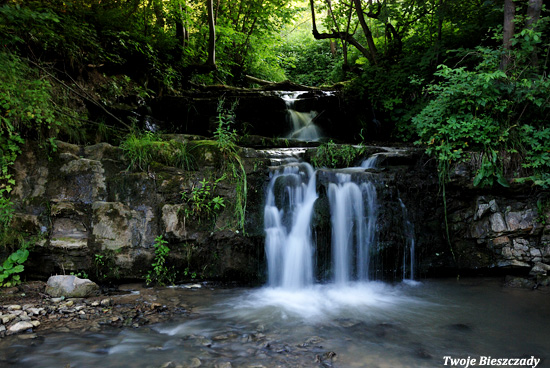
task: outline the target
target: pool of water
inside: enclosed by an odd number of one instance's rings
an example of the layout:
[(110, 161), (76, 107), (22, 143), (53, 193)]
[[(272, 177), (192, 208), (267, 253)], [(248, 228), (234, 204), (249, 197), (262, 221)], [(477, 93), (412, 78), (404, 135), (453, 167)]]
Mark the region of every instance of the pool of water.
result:
[(444, 357), (481, 359), (479, 357), (541, 359), (538, 367), (550, 367), (550, 340), (547, 329), (550, 325), (550, 291), (503, 288), (498, 279), (469, 279), (464, 280), (433, 280), (392, 284), (377, 282), (321, 285), (294, 291), (275, 288), (196, 290), (177, 288), (171, 291), (172, 296), (193, 307), (191, 316), (148, 327), (119, 329), (107, 328), (97, 333), (49, 333), (28, 341), (16, 336), (6, 337), (0, 345), (3, 366), (26, 367), (314, 367), (444, 367)]

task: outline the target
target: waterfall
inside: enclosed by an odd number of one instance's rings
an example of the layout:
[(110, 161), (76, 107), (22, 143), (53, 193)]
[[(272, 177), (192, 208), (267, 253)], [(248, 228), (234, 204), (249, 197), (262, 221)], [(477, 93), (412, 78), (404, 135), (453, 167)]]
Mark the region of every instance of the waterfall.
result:
[(378, 160), (379, 160), (379, 156), (378, 154), (374, 154), (362, 162), (361, 167), (365, 169), (373, 169), (377, 168)]
[(281, 98), (285, 101), (287, 108), (287, 116), (292, 125), (292, 131), (287, 138), (291, 138), (304, 141), (316, 141), (320, 139), (322, 134), (319, 128), (315, 125), (314, 121), (318, 115), (317, 111), (303, 112), (296, 111), (294, 107), (295, 103), (303, 92), (295, 92), (291, 93), (285, 93), (281, 94)]
[[(368, 281), (369, 269), (369, 257), (370, 249), (374, 241), (376, 218), (376, 188), (372, 182), (358, 184), (351, 181), (351, 175), (340, 173), (336, 175), (337, 183), (329, 183), (328, 196), (330, 204), (332, 231), (332, 251), (334, 282), (340, 284), (355, 280)], [(367, 206), (365, 211), (365, 201)]]
[[(287, 289), (300, 289), (313, 284), (315, 247), (312, 230), (313, 207), (318, 197), (316, 190), (316, 177), (319, 173), (306, 163), (287, 163), (273, 169), (267, 191), (264, 213), (265, 247), (268, 266), (268, 284), (273, 287), (281, 287)], [(332, 281), (339, 285), (354, 281), (367, 281), (369, 277), (370, 252), (375, 243), (378, 205), (376, 187), (371, 179), (372, 174), (359, 172), (359, 178), (346, 169), (341, 171), (321, 170), (322, 176), (326, 186), (328, 203), (330, 209)], [(368, 159), (368, 167), (375, 167), (376, 157)]]
[(304, 163), (284, 165), (271, 175), (264, 213), (264, 224), (266, 235), (265, 249), (268, 262), (268, 281), (270, 286), (291, 289), (299, 289), (311, 285), (313, 281), (313, 252), (314, 246), (311, 234), (311, 220), (314, 202), (317, 198), (315, 173), (311, 165)]
[(407, 279), (407, 275), (406, 271), (407, 265), (407, 247), (409, 251), (409, 279), (414, 280), (415, 249), (415, 239), (414, 226), (410, 221), (407, 209), (401, 198), (398, 198), (402, 210), (403, 220), (403, 229), (407, 242), (403, 254), (403, 280)]

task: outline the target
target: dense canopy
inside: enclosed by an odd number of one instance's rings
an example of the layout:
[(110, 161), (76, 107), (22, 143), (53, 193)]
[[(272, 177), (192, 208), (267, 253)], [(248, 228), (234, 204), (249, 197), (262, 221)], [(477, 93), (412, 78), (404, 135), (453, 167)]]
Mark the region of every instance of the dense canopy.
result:
[(467, 150), (480, 151), (484, 157), (477, 181), (478, 185), (507, 184), (502, 175), (511, 161), (516, 163), (514, 175), (547, 187), (550, 183), (550, 128), (548, 122), (550, 87), (547, 76), (549, 51), (548, 12), (540, 0), (464, 0), (315, 0), (303, 1), (269, 0), (84, 0), (59, 1), (3, 0), (0, 9), (0, 81), (2, 88), (0, 99), (0, 194), (5, 197), (12, 187), (10, 169), (25, 138), (37, 139), (52, 147), (56, 138), (83, 143), (105, 139), (109, 132), (129, 129), (133, 122), (114, 113), (113, 107), (132, 98), (142, 104), (163, 95), (174, 95), (206, 85), (254, 86), (254, 81), (291, 81), (305, 85), (343, 88), (345, 102), (365, 110), (364, 118), (357, 118), (355, 136), (369, 139), (367, 111), (371, 111), (384, 132), (383, 139), (402, 140), (423, 145), (438, 159), (443, 175), (449, 163), (459, 161)]

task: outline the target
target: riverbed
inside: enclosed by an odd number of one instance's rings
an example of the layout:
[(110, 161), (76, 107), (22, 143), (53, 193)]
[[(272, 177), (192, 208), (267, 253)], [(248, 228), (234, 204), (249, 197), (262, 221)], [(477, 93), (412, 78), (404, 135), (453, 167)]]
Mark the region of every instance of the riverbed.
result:
[(200, 288), (176, 287), (154, 290), (156, 303), (167, 303), (168, 307), (186, 306), (188, 313), (173, 316), (169, 321), (138, 327), (111, 327), (107, 325), (96, 331), (35, 331), (37, 337), (27, 340), (25, 334), (5, 337), (0, 343), (0, 364), (5, 367), (260, 367), (444, 367), (445, 357), (478, 359), (482, 357), (540, 359), (539, 368), (550, 365), (550, 342), (547, 329), (550, 324), (550, 293), (547, 288), (532, 290), (503, 287), (502, 279), (480, 279), (407, 281), (394, 284), (371, 282), (315, 285), (311, 287), (293, 290), (277, 288), (217, 288), (205, 286)]

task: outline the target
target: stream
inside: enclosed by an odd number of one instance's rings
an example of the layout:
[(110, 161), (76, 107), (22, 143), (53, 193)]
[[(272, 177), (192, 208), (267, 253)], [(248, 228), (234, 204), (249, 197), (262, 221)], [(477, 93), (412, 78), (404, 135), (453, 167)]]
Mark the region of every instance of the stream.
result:
[(169, 322), (135, 329), (103, 327), (99, 332), (60, 332), (41, 334), (35, 339), (25, 339), (20, 336), (9, 336), (0, 341), (0, 361), (11, 367), (290, 367), (444, 367), (444, 356), (459, 358), (490, 356), (494, 358), (541, 358), (540, 368), (549, 365), (550, 340), (544, 326), (550, 326), (550, 294), (546, 291), (505, 288), (500, 279), (448, 279), (443, 280), (408, 281), (392, 284), (377, 282), (353, 282), (345, 284), (319, 284), (299, 290), (289, 290), (276, 287), (192, 290), (176, 287), (159, 290), (159, 297), (190, 306), (192, 314)]

